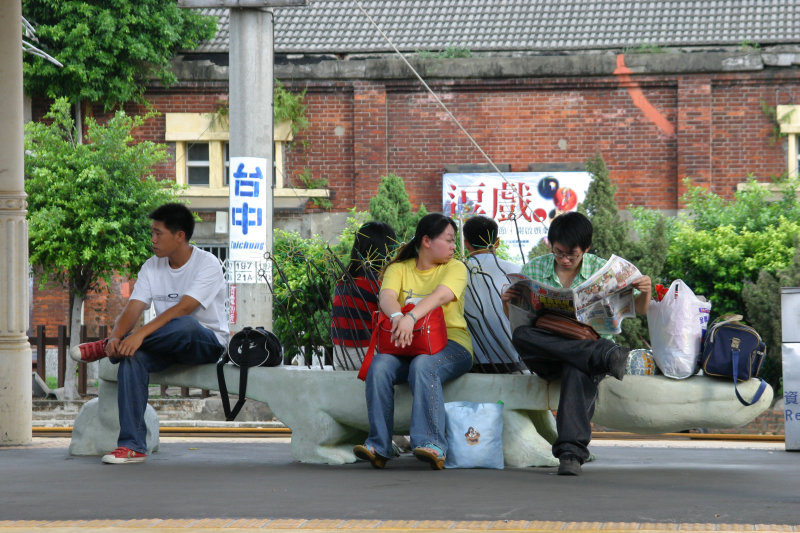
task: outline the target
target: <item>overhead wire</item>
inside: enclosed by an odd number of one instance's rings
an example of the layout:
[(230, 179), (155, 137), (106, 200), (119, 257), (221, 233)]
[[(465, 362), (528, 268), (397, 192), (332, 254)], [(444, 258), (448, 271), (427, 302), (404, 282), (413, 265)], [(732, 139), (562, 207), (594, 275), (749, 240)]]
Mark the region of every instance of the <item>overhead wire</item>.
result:
[[(436, 93), (397, 47), (391, 39), (383, 30), (366, 10), (363, 6), (360, 0), (352, 0), (358, 8), (380, 34), (397, 56), (401, 59), (432, 97), (464, 134), (483, 157), (506, 184), (512, 185), (506, 176), (499, 168), (491, 158)], [(530, 209), (530, 205), (525, 203), (520, 193), (511, 186), (509, 190), (510, 193), (519, 197), (521, 210)], [(525, 258), (516, 220), (516, 214), (512, 211), (509, 217), (514, 223), (517, 230), (518, 242), (523, 260)], [(546, 228), (546, 224), (531, 211), (531, 218), (542, 224)]]

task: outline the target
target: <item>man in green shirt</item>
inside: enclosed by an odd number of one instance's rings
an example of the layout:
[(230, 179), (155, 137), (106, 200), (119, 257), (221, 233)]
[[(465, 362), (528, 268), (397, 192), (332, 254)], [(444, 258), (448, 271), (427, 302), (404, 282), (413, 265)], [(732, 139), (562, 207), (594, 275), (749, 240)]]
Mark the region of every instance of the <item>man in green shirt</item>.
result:
[[(594, 412), (598, 382), (608, 374), (622, 380), (629, 350), (603, 337), (595, 341), (567, 339), (536, 327), (522, 326), (514, 329), (512, 341), (528, 368), (544, 379), (561, 379), (559, 406), (556, 418), (558, 436), (553, 445), (553, 454), (560, 460), (558, 475), (580, 475), (582, 464), (589, 458), (588, 445), (591, 439), (591, 419)], [(521, 272), (534, 280), (557, 287), (577, 287), (603, 266), (607, 261), (589, 253), (593, 231), (591, 223), (583, 214), (570, 212), (556, 217), (551, 224), (547, 234), (553, 253), (534, 258), (523, 267)], [(647, 276), (643, 276), (632, 284), (639, 292), (635, 299), (636, 314), (646, 314), (651, 294), (651, 279)], [(512, 295), (508, 292), (502, 296), (504, 301), (509, 301)]]

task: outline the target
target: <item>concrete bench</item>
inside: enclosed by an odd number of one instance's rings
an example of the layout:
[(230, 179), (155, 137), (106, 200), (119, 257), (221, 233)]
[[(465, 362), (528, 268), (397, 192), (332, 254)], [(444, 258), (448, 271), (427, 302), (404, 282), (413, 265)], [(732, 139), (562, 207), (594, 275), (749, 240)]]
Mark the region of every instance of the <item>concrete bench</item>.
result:
[[(301, 462), (339, 464), (355, 462), (352, 447), (366, 439), (368, 424), (363, 382), (357, 380), (355, 371), (284, 366), (251, 368), (248, 380), (247, 397), (267, 403), (277, 418), (292, 430), (291, 450), (294, 458)], [(731, 381), (699, 376), (680, 381), (657, 376), (626, 376), (623, 382), (608, 377), (600, 383), (594, 423), (617, 430), (646, 434), (674, 432), (696, 427), (735, 428), (749, 423), (771, 405), (773, 390), (769, 388), (755, 405), (746, 408), (736, 399)], [(504, 402), (504, 422), (503, 441), (505, 461), (509, 467), (553, 466), (558, 463), (551, 453), (551, 444), (557, 436), (552, 411), (558, 407), (559, 385), (529, 374), (485, 374), (471, 373), (444, 385), (445, 401)], [(75, 420), (70, 449), (73, 455), (101, 455), (115, 448), (119, 429), (117, 401), (116, 365), (100, 360), (98, 397), (86, 403)], [(218, 390), (215, 364), (195, 366), (175, 366), (163, 372), (151, 374), (151, 383)], [(409, 434), (411, 397), (408, 385), (396, 387), (395, 434)], [(156, 412), (148, 405), (146, 414), (148, 453), (157, 452), (159, 427)], [(229, 392), (238, 391), (239, 368), (228, 365), (224, 368)], [(744, 397), (751, 397), (759, 385), (756, 379), (739, 385)]]

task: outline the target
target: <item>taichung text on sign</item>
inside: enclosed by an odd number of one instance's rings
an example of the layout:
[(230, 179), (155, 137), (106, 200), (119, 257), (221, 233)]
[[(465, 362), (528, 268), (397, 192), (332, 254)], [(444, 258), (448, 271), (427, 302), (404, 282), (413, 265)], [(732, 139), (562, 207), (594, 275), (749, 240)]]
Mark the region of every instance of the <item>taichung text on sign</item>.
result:
[(268, 221), (272, 214), (267, 212), (267, 199), (271, 192), (271, 173), (266, 159), (254, 157), (232, 157), (230, 161), (229, 192), (230, 220), (229, 230), (230, 240), (228, 259), (228, 282), (232, 284), (237, 283), (266, 283), (271, 280), (271, 270), (265, 258)]

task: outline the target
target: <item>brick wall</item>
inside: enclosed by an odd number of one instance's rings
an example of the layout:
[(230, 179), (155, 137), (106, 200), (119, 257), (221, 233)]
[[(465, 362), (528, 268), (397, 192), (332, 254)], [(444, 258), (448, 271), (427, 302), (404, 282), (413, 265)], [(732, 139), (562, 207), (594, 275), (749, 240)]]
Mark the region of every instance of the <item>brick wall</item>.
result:
[[(685, 176), (728, 197), (750, 172), (761, 180), (784, 173), (786, 164), (783, 143), (770, 143), (772, 125), (761, 109), (761, 101), (770, 106), (800, 98), (800, 81), (796, 72), (779, 79), (761, 73), (742, 75), (696, 75), (637, 78), (632, 88), (612, 78), (503, 80), (431, 82), (434, 89), (484, 150), (497, 163), (511, 164), (512, 171), (526, 171), (530, 165), (549, 163), (583, 164), (596, 153), (603, 155), (613, 180), (618, 186), (618, 203), (623, 208), (631, 204), (662, 209), (678, 209)], [(347, 84), (318, 82), (289, 85), (293, 90), (306, 89), (311, 127), (295, 139), (308, 142), (306, 148), (293, 148), (285, 162), (289, 175), (310, 167), (315, 177), (327, 177), (334, 192), (334, 210), (366, 209), (380, 176), (390, 171), (404, 177), (413, 204), (425, 203), (429, 209), (439, 209), (441, 176), (444, 165), (487, 162), (430, 95), (411, 82), (369, 80)], [(666, 129), (650, 116), (654, 113), (673, 129)]]

